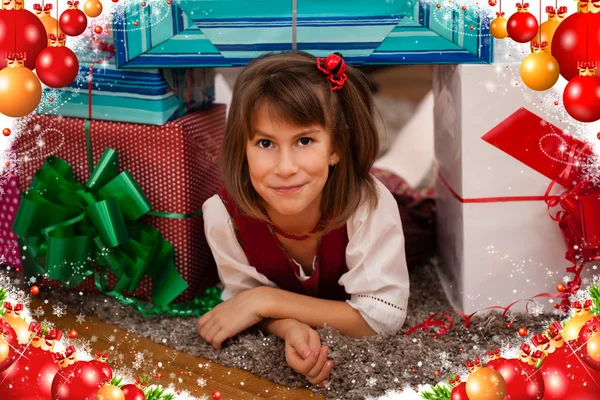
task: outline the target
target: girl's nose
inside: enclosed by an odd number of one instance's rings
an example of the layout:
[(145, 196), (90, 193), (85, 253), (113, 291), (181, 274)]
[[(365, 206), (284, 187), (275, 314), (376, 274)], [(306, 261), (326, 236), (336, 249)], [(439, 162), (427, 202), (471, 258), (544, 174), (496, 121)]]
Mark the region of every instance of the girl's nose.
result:
[(290, 151), (282, 151), (278, 161), (277, 172), (279, 175), (286, 176), (292, 175), (298, 171), (298, 167), (294, 158)]

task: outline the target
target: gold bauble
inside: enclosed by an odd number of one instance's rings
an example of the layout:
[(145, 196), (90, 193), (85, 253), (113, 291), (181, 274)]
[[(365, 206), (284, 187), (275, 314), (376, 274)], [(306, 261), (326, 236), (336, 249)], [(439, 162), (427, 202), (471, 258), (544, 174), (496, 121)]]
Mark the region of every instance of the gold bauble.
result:
[[(17, 339), (19, 344), (25, 344), (29, 342), (30, 334), (29, 329), (29, 325), (24, 319), (17, 317), (9, 316), (4, 316), (0, 317), (3, 319), (11, 326), (17, 335)], [(8, 102), (3, 97), (1, 89), (0, 90), (0, 103)], [(5, 68), (0, 72), (0, 76), (6, 69), (14, 69), (12, 68)], [(0, 112), (4, 113), (1, 109)], [(0, 83), (1, 86), (1, 80)]]
[[(30, 69), (23, 67), (15, 67), (17, 68), (6, 67), (0, 71), (0, 113), (10, 117), (22, 117), (34, 111), (39, 104), (42, 94), (42, 89), (40, 81), (37, 77)], [(21, 343), (21, 337), (19, 334), (19, 343)], [(23, 321), (27, 327), (29, 326)]]
[(507, 26), (507, 19), (502, 16), (497, 16), (490, 24), (490, 32), (493, 37), (497, 39), (503, 39), (508, 37)]
[(1, 335), (0, 336), (0, 363), (4, 362), (9, 355), (10, 353), (10, 346), (7, 341), (3, 339)]
[(562, 335), (565, 340), (574, 340), (578, 339), (580, 330), (587, 321), (588, 321), (595, 316), (590, 313), (585, 313), (581, 315), (576, 315), (571, 318), (564, 327)]
[[(58, 38), (63, 32), (60, 28), (60, 27), (57, 20), (53, 17), (44, 15), (39, 18), (43, 25), (44, 25), (46, 31), (46, 35), (53, 34)], [(50, 43), (50, 41), (47, 42)]]
[(547, 53), (551, 55), (551, 47), (553, 36), (556, 30), (560, 24), (560, 21), (553, 20), (549, 20), (541, 24), (541, 41), (540, 38), (540, 34), (539, 31), (535, 38), (531, 41), (530, 46), (532, 52), (534, 51), (533, 46), (533, 42), (537, 42), (539, 43), (543, 42), (547, 42)]
[(521, 79), (526, 86), (533, 90), (542, 91), (550, 89), (557, 82), (560, 75), (560, 70), (559, 65), (555, 58), (551, 55), (546, 53), (534, 53), (527, 56), (522, 62), (520, 70)]
[(88, 16), (88, 17), (93, 18), (97, 17), (102, 13), (103, 9), (102, 3), (98, 0), (87, 0), (84, 5), (83, 8), (84, 13)]
[(121, 389), (113, 385), (104, 385), (99, 390), (96, 395), (96, 400), (125, 400), (125, 395)]
[(589, 357), (598, 362), (600, 362), (600, 334), (596, 334), (596, 336), (591, 339), (587, 342), (586, 349), (589, 356)]
[(506, 383), (502, 375), (498, 372), (490, 368), (480, 368), (469, 375), (466, 384), (466, 390), (469, 400), (504, 400), (506, 393)]

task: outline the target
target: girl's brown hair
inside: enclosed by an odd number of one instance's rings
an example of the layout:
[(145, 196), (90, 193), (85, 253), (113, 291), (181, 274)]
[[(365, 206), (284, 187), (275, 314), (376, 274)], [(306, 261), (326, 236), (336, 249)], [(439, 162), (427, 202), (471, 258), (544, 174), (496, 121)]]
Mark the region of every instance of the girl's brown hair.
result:
[(301, 127), (319, 125), (331, 132), (333, 148), (341, 159), (331, 170), (324, 188), (320, 206), (322, 215), (327, 222), (324, 232), (344, 225), (364, 200), (373, 208), (377, 205), (377, 189), (374, 179), (370, 174), (370, 170), (377, 156), (379, 148), (378, 135), (374, 120), (374, 107), (367, 78), (355, 68), (348, 66), (346, 72), (348, 78), (342, 89), (333, 91), (326, 75), (316, 67), (316, 57), (301, 51), (279, 53), (263, 55), (250, 62), (239, 76), (234, 86), (232, 99), (222, 151), (224, 183), (227, 191), (242, 213), (263, 220), (268, 218), (261, 204), (262, 200), (251, 184), (246, 153), (247, 142), (254, 137), (253, 120), (257, 110), (263, 104), (268, 105), (270, 112), (289, 123)]

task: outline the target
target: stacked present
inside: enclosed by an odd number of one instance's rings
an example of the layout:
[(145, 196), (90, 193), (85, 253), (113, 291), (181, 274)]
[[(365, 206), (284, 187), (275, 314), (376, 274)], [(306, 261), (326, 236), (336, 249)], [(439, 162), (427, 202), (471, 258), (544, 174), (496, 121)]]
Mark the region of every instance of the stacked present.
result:
[(219, 292), (214, 286), (218, 280), (213, 258), (205, 238), (201, 210), (203, 202), (214, 194), (222, 184), (217, 164), (226, 124), (226, 105), (213, 104), (214, 71), (208, 69), (138, 70), (118, 71), (114, 65), (114, 50), (110, 41), (93, 38), (89, 45), (99, 51), (79, 54), (83, 78), (58, 91), (61, 100), (50, 103), (25, 120), (12, 147), (19, 161), (19, 176), (4, 184), (0, 207), (0, 248), (7, 252), (5, 263), (24, 270), (26, 278), (37, 277), (36, 285), (90, 291), (101, 291), (137, 309), (144, 314), (199, 315), (219, 302)]
[[(524, 300), (511, 310), (548, 311), (560, 305), (568, 309), (568, 295), (577, 292), (590, 261), (600, 259), (600, 232), (597, 226), (598, 195), (592, 192), (588, 167), (592, 153), (590, 148), (554, 124), (540, 117), (539, 101), (531, 101), (523, 94), (519, 86), (507, 78), (501, 79), (496, 66), (457, 65), (434, 67), (435, 123), (435, 151), (439, 175), (436, 184), (441, 262), (439, 269), (446, 292), (456, 308), (468, 314), (487, 307), (507, 306), (515, 301), (535, 298), (536, 304)], [(559, 103), (548, 96), (542, 101), (550, 104), (543, 106), (555, 112)]]

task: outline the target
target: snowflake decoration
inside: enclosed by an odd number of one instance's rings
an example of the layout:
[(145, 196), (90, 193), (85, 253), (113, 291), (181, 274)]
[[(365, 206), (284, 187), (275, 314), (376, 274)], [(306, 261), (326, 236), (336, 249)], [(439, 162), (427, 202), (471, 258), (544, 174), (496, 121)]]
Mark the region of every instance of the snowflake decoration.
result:
[(203, 378), (198, 378), (197, 380), (197, 384), (200, 388), (204, 388), (207, 384), (207, 381)]
[(67, 306), (59, 302), (52, 307), (53, 309), (52, 314), (55, 315), (60, 318), (67, 314)]
[(81, 314), (78, 314), (76, 317), (76, 322), (80, 324), (83, 324), (85, 321), (85, 315)]
[(367, 380), (367, 386), (372, 387), (374, 387), (377, 383), (377, 379), (372, 377)]
[(93, 343), (96, 343), (98, 339), (97, 336), (94, 335), (90, 337), (90, 341)]
[(544, 312), (544, 307), (543, 305), (538, 303), (534, 303), (533, 305), (528, 308), (530, 314), (537, 317), (538, 316), (542, 315)]

